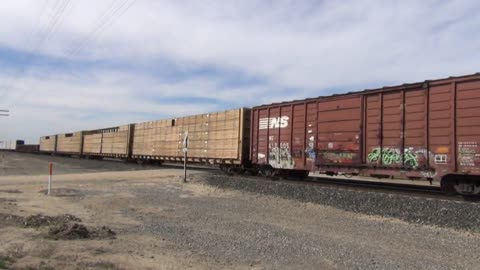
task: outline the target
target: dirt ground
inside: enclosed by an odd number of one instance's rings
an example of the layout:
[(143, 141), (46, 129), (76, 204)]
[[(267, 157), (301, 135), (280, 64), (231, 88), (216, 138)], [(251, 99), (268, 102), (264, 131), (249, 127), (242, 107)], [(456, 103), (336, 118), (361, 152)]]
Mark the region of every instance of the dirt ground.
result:
[(19, 153), (0, 151), (0, 176), (13, 175), (31, 175), (48, 174), (49, 168), (49, 162), (53, 163), (54, 170), (55, 174), (61, 174), (84, 173), (93, 172), (116, 171), (127, 171), (151, 169), (155, 169), (155, 167), (149, 166), (141, 166), (134, 164), (111, 160), (105, 160), (101, 162), (97, 160), (92, 160), (73, 158), (53, 156), (46, 154), (41, 155), (37, 154)]
[[(349, 212), (318, 204), (306, 203), (253, 193), (220, 189), (206, 184), (200, 180), (210, 175), (205, 171), (189, 171), (189, 183), (182, 183), (182, 170), (169, 169), (138, 170), (142, 167), (114, 162), (86, 161), (69, 158), (55, 158), (56, 165), (62, 173), (54, 176), (52, 196), (45, 196), (47, 180), (45, 166), (51, 157), (0, 152), (0, 268), (11, 269), (479, 269), (480, 235), (476, 233), (408, 223), (399, 220)], [(90, 237), (52, 238), (52, 233), (59, 230), (59, 224), (91, 231)], [(100, 235), (92, 232), (109, 230), (114, 234)], [(32, 226), (32, 215), (37, 215)]]

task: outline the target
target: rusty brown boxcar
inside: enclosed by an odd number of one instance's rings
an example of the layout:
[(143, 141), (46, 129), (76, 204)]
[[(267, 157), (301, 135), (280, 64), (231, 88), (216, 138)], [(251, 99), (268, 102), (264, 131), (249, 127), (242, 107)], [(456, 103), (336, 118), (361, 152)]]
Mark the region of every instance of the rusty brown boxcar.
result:
[(345, 94), (258, 106), (252, 109), (251, 148), (251, 162), (267, 173), (295, 171), (301, 174), (310, 171), (317, 171), (329, 174), (350, 174), (441, 181), (442, 188), (448, 191), (456, 191), (463, 194), (480, 194), (480, 74), (427, 81)]

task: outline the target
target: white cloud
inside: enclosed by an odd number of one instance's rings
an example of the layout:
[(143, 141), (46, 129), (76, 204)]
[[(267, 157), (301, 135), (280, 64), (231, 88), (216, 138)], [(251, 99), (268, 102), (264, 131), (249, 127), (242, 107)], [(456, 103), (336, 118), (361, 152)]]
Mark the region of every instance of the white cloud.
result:
[[(0, 96), (6, 93), (6, 99), (0, 101), (0, 106), (12, 108), (12, 118), (0, 120), (0, 124), (9, 122), (8, 129), (0, 129), (0, 136), (35, 138), (42, 134), (72, 129), (97, 128), (104, 124), (132, 122), (145, 115), (172, 116), (220, 109), (229, 106), (245, 106), (285, 100), (329, 94), (334, 90), (338, 92), (457, 75), (469, 74), (478, 71), (480, 40), (476, 35), (480, 24), (480, 2), (471, 0), (455, 1), (329, 1), (232, 1), (167, 1), (139, 0), (123, 15), (96, 38), (90, 40), (78, 55), (69, 55), (98, 26), (99, 18), (110, 5), (121, 1), (71, 1), (50, 37), (40, 47), (36, 47), (39, 29), (46, 29), (62, 1), (2, 1), (0, 32), (0, 45), (20, 51), (34, 51), (62, 62), (67, 61), (78, 65), (72, 66), (73, 76), (66, 67), (32, 64), (25, 73), (18, 72), (18, 67), (0, 67), (2, 82), (9, 81), (8, 76), (14, 76), (13, 83), (6, 92), (0, 85)], [(197, 67), (205, 67), (226, 72), (230, 78), (257, 78), (259, 82), (243, 84), (227, 83), (222, 72), (217, 73), (194, 74)], [(176, 69), (171, 75), (157, 70), (167, 60), (166, 68)], [(189, 98), (200, 98), (197, 102), (189, 103)], [(180, 102), (170, 102), (175, 98), (182, 98)], [(78, 117), (72, 122), (71, 115)]]

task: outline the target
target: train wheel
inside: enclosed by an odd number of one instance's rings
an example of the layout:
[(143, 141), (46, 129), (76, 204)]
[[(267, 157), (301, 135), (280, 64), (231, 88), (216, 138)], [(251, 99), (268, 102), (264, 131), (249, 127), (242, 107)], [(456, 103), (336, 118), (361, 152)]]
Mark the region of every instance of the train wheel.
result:
[(442, 179), (441, 183), (441, 187), (442, 191), (449, 195), (459, 194), (463, 196), (476, 196), (480, 195), (480, 180), (466, 177), (451, 175), (452, 176), (447, 176)]
[(230, 176), (234, 175), (235, 170), (234, 169), (232, 166), (228, 166), (226, 169), (226, 171), (227, 175), (231, 175)]
[(226, 164), (221, 164), (220, 167), (221, 171), (225, 173), (225, 174), (229, 174), (230, 170), (231, 170), (230, 166), (224, 165)]
[(272, 169), (271, 172), (270, 179), (275, 181), (278, 180), (283, 177), (284, 174), (283, 174), (281, 170)]
[(454, 186), (454, 178), (446, 176), (447, 177), (442, 178), (441, 183), (441, 189), (445, 194), (450, 195), (455, 195), (456, 193)]
[(469, 179), (462, 179), (458, 181), (457, 182), (454, 186), (455, 191), (460, 194), (466, 196), (475, 196), (480, 195), (480, 183)]
[(261, 168), (260, 168), (258, 172), (259, 172), (260, 175), (266, 178), (272, 177), (274, 173), (274, 170), (272, 168), (268, 167), (263, 167)]
[(308, 177), (309, 173), (309, 171), (307, 170), (299, 170), (295, 172), (295, 177), (301, 180), (302, 180)]
[(241, 167), (237, 167), (236, 169), (236, 173), (240, 175), (244, 175), (246, 172), (246, 170), (245, 169)]

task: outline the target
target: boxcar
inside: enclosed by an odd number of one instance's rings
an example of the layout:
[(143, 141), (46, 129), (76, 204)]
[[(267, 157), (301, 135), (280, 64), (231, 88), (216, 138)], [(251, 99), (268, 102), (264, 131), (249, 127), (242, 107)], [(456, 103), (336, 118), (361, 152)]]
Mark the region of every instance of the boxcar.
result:
[(56, 151), (57, 141), (57, 135), (52, 135), (50, 136), (42, 136), (40, 139), (40, 145), (39, 150), (40, 152), (49, 153), (53, 153)]
[(15, 151), (17, 152), (30, 153), (38, 153), (39, 151), (39, 145), (37, 144), (17, 144), (16, 147)]
[(173, 119), (153, 121), (135, 124), (133, 141), (132, 158), (137, 159), (146, 159), (178, 161), (182, 160), (184, 155), (183, 150), (185, 132), (188, 133), (188, 161), (215, 164), (235, 164), (240, 166), (247, 162), (249, 158), (248, 152), (249, 146), (250, 110), (242, 108), (240, 109), (182, 117)]
[(79, 131), (79, 132), (60, 134), (56, 135), (56, 147), (54, 152), (58, 154), (73, 155), (82, 155), (82, 151), (83, 147), (82, 148), (83, 140), (83, 131)]
[(258, 106), (252, 109), (251, 156), (252, 163), (270, 172), (295, 171), (299, 172), (318, 171), (330, 174), (350, 174), (441, 181), (442, 188), (447, 191), (456, 191), (463, 194), (480, 194), (480, 74), (473, 75), (421, 82), (332, 96)]
[(131, 150), (133, 135), (133, 131), (134, 125), (132, 124), (89, 131), (84, 131), (83, 146), (83, 155), (93, 157), (106, 157), (125, 158), (129, 158), (131, 154)]

